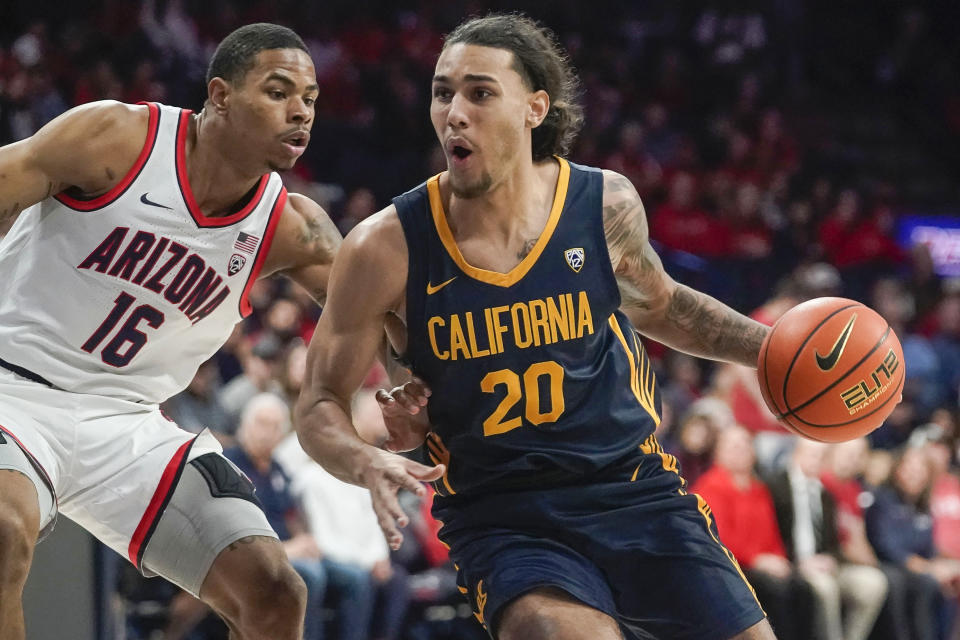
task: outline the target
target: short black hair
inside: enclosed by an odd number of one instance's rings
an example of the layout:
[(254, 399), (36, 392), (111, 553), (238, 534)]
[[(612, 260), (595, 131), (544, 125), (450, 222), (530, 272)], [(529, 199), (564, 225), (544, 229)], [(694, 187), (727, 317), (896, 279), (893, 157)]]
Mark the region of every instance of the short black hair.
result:
[(468, 20), (457, 27), (445, 38), (444, 49), (456, 44), (476, 45), (507, 50), (513, 53), (513, 67), (520, 75), (527, 87), (533, 91), (545, 90), (550, 99), (549, 110), (543, 122), (532, 131), (532, 153), (534, 162), (555, 155), (563, 156), (568, 153), (584, 121), (583, 108), (580, 102), (580, 84), (567, 55), (560, 46), (554, 33), (528, 17), (517, 13), (505, 14), (494, 14)]
[(310, 54), (303, 40), (292, 30), (284, 26), (268, 23), (254, 23), (236, 29), (222, 40), (216, 49), (208, 67), (206, 78), (207, 83), (217, 76), (232, 84), (238, 84), (254, 66), (256, 55), (264, 50), (295, 48)]

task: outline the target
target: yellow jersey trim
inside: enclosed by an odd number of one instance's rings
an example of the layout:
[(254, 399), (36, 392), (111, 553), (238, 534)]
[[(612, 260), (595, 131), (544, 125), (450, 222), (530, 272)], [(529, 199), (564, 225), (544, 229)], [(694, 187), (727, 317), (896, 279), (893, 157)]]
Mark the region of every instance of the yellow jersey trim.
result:
[(440, 173), (429, 179), (427, 185), (431, 211), (434, 223), (442, 243), (451, 258), (465, 274), (479, 281), (502, 287), (509, 287), (519, 282), (534, 265), (553, 235), (565, 203), (569, 183), (570, 167), (565, 159), (557, 157), (560, 167), (553, 204), (547, 223), (532, 250), (524, 259), (507, 273), (496, 272), (475, 267), (469, 264), (463, 256), (458, 247), (448, 224), (439, 189)]
[(698, 494), (692, 494), (696, 497), (698, 505), (698, 510), (704, 518), (707, 530), (712, 539), (718, 544), (744, 582), (747, 586), (761, 610), (764, 610), (757, 596), (753, 587), (747, 578), (733, 554), (729, 550), (718, 538), (713, 531), (713, 526), (712, 511), (703, 498)]
[(631, 379), (630, 384), (633, 393), (640, 404), (648, 413), (654, 421), (656, 427), (660, 425), (660, 419), (654, 406), (653, 389), (652, 366), (648, 359), (643, 357), (641, 353), (636, 354), (639, 360), (640, 369), (638, 372), (638, 364), (634, 357), (634, 352), (630, 347), (614, 315), (608, 317), (608, 322), (626, 353), (629, 363)]

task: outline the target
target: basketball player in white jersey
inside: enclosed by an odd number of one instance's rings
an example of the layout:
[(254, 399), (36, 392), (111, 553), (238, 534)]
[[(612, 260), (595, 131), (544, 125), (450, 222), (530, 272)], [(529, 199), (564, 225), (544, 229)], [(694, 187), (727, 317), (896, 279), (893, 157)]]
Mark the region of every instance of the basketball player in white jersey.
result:
[[(259, 24), (240, 28), (220, 43), (208, 70), (208, 98), (200, 114), (156, 104), (93, 103), (68, 111), (28, 139), (0, 148), (0, 228), (16, 219), (0, 248), (0, 640), (24, 639), (21, 594), (38, 536), (51, 527), (58, 512), (76, 521), (148, 575), (161, 575), (205, 601), (226, 620), (234, 638), (301, 638), (305, 590), (254, 499), (250, 484), (224, 457), (212, 436), (187, 433), (162, 416), (157, 405), (186, 386), (198, 366), (216, 352), (251, 306), (246, 296), (257, 277), (283, 272), (324, 303), (329, 267), (341, 237), (322, 209), (308, 198), (286, 192), (276, 171), (291, 168), (308, 145), (318, 87), (312, 62), (300, 37), (282, 26)], [(411, 462), (410, 472), (429, 481), (437, 471)]]

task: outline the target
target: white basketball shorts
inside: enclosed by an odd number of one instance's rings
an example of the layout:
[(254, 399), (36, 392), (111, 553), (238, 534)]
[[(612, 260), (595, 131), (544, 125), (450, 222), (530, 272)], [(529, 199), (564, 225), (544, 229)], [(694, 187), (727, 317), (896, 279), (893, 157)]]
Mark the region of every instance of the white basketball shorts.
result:
[[(220, 498), (211, 475), (202, 468), (210, 464), (191, 464), (187, 477), (205, 478), (209, 487), (198, 487), (186, 495), (187, 485), (177, 490), (187, 464), (202, 457), (209, 463), (213, 454), (229, 476), (235, 470), (242, 482), (250, 483), (221, 453), (221, 446), (208, 431), (198, 436), (183, 430), (161, 413), (158, 407), (119, 399), (64, 391), (34, 382), (0, 367), (0, 433), (19, 444), (40, 474), (23, 472), (34, 480), (41, 500), (41, 531), (51, 528), (58, 511), (73, 520), (111, 548), (128, 559), (146, 575), (161, 574), (197, 596), (201, 582), (217, 553), (233, 541), (253, 534), (276, 537), (252, 495), (242, 497), (237, 491)], [(189, 576), (172, 575), (166, 568), (177, 561), (177, 548), (192, 559)], [(179, 522), (186, 512), (192, 525), (164, 526), (163, 515), (171, 506), (166, 520)], [(156, 551), (165, 550), (162, 557), (146, 552), (151, 541)], [(155, 534), (176, 539), (156, 540)], [(215, 509), (205, 506), (217, 500)], [(45, 501), (44, 491), (53, 497)]]

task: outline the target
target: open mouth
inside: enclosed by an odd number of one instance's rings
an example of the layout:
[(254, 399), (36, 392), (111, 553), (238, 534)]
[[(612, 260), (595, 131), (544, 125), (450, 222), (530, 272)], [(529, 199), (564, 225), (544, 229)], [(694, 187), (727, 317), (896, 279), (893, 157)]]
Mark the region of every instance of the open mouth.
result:
[(281, 141), (286, 150), (287, 154), (294, 159), (299, 158), (305, 152), (306, 146), (309, 140), (309, 133), (305, 131), (297, 131), (282, 138)]
[(452, 155), (456, 158), (462, 160), (466, 158), (472, 154), (471, 150), (459, 145), (455, 145), (452, 149)]
[(298, 147), (306, 146), (308, 138), (306, 133), (301, 132), (288, 137), (284, 139), (285, 142), (293, 146)]

